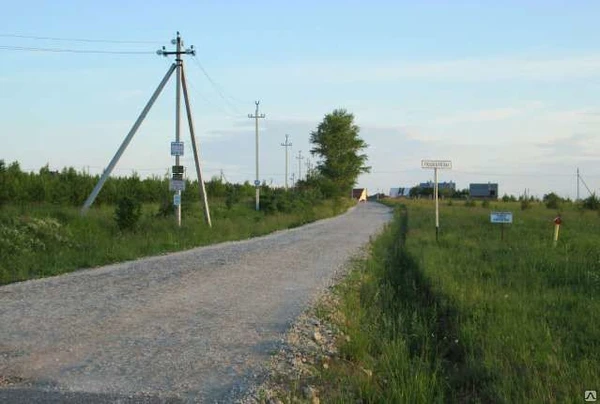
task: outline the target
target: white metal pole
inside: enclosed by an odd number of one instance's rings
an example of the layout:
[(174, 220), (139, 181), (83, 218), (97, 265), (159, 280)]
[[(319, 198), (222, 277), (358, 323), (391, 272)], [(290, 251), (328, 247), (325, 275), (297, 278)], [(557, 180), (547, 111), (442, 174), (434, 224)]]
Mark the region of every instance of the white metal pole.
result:
[(438, 190), (438, 169), (434, 167), (434, 187), (435, 209), (435, 214), (436, 236), (436, 241), (438, 241), (439, 229), (439, 211)]

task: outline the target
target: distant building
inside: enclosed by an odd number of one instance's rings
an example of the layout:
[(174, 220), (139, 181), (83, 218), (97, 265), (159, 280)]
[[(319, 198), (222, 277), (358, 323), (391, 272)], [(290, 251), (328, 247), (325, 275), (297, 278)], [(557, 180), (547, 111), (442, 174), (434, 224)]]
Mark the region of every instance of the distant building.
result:
[(357, 189), (353, 189), (352, 194), (353, 199), (357, 199), (359, 203), (360, 202), (363, 201), (361, 202), (367, 201), (367, 189), (365, 188), (355, 188)]
[[(439, 190), (448, 189), (454, 191), (456, 190), (456, 184), (452, 181), (448, 182), (438, 182), (438, 188)], [(430, 181), (427, 182), (419, 184), (419, 187), (425, 189), (434, 188), (434, 182)]]
[(482, 199), (498, 199), (498, 183), (481, 183), (479, 184), (469, 184), (469, 194), (471, 198)]
[(399, 187), (397, 188), (390, 188), (389, 195), (391, 198), (408, 197), (410, 196), (410, 187)]

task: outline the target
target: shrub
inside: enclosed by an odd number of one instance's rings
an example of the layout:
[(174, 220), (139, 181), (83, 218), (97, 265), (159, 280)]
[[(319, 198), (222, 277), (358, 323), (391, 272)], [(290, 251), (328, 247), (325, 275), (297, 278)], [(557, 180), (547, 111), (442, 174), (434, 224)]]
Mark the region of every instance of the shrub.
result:
[(531, 208), (531, 203), (529, 199), (522, 199), (520, 204), (521, 210), (525, 210)]
[(476, 206), (476, 202), (475, 201), (471, 199), (467, 199), (464, 204), (467, 207), (474, 207)]
[(489, 208), (490, 205), (489, 200), (483, 200), (481, 206), (484, 208)]
[(561, 203), (565, 201), (564, 200), (556, 194), (552, 192), (543, 196), (543, 200), (547, 208), (556, 210), (560, 208)]
[(116, 209), (115, 210), (115, 220), (119, 229), (122, 230), (130, 230), (134, 228), (137, 224), (141, 216), (141, 204), (138, 200), (128, 196), (124, 196), (118, 200)]
[(600, 210), (600, 199), (594, 194), (591, 195), (591, 196), (583, 200), (583, 205), (582, 203), (583, 208), (591, 210)]

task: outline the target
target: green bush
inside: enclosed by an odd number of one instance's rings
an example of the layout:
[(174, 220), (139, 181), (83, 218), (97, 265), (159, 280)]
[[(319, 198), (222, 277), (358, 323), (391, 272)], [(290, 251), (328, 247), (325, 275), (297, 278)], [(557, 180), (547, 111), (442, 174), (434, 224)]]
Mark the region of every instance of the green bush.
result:
[(594, 194), (591, 195), (591, 196), (583, 200), (583, 205), (582, 203), (583, 208), (591, 210), (600, 210), (600, 199)]
[(141, 203), (136, 199), (128, 196), (124, 196), (118, 200), (116, 209), (115, 210), (115, 220), (119, 229), (122, 230), (130, 230), (134, 229), (138, 222), (141, 216)]
[(159, 205), (158, 211), (156, 215), (158, 217), (168, 217), (174, 215), (175, 212), (173, 202), (169, 199), (163, 199)]
[(525, 198), (521, 200), (521, 205), (520, 203), (521, 210), (526, 210), (531, 208), (531, 203), (529, 199)]
[(476, 202), (475, 201), (471, 199), (467, 199), (464, 204), (464, 206), (469, 207), (474, 207), (476, 206)]
[(487, 200), (483, 200), (481, 206), (484, 208), (489, 208), (490, 205), (489, 200), (485, 199)]

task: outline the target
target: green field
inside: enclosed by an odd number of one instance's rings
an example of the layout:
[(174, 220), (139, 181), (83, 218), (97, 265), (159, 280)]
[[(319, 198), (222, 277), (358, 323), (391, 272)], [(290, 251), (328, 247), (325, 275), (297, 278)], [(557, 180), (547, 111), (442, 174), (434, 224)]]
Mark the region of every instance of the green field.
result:
[(348, 199), (326, 200), (315, 201), (311, 204), (299, 202), (289, 213), (254, 211), (254, 201), (244, 199), (228, 208), (225, 198), (213, 198), (211, 202), (212, 230), (204, 222), (201, 205), (197, 202), (186, 204), (183, 209), (182, 228), (177, 227), (174, 216), (164, 217), (157, 215), (159, 204), (143, 204), (140, 221), (133, 230), (120, 230), (115, 221), (115, 206), (107, 205), (92, 208), (86, 217), (80, 216), (80, 208), (48, 203), (38, 204), (5, 205), (0, 208), (0, 284), (60, 274), (82, 268), (91, 267), (231, 240), (239, 240), (266, 234), (276, 230), (300, 226), (305, 223), (339, 214), (355, 203)]
[[(389, 202), (397, 210), (394, 221), (372, 245), (371, 256), (361, 263), (336, 290), (342, 301), (339, 313), (330, 313), (329, 318), (345, 320), (338, 324), (347, 337), (340, 342), (341, 358), (327, 371), (322, 371), (318, 378), (323, 387), (323, 402), (419, 402), (543, 403), (583, 402), (584, 390), (600, 390), (600, 218), (597, 212), (566, 206), (562, 212), (563, 223), (557, 245), (553, 248), (553, 219), (557, 212), (534, 202), (531, 209), (521, 210), (519, 203), (492, 202), (489, 207), (467, 207), (463, 202), (441, 203), (441, 230), (439, 242), (435, 242), (434, 209), (432, 201)], [(505, 227), (505, 239), (501, 242), (499, 225), (491, 224), (489, 216), (491, 210), (513, 211), (514, 223)]]

